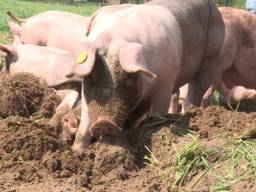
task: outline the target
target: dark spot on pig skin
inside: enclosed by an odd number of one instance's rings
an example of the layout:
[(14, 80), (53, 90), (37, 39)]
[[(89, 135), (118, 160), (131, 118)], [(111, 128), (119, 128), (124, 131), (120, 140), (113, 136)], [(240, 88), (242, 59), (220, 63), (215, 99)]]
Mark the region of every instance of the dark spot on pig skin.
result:
[(249, 48), (253, 48), (255, 47), (254, 44), (254, 40), (252, 36), (252, 32), (248, 29), (244, 29), (246, 30), (243, 30), (242, 37), (243, 39), (242, 40), (245, 47)]
[[(244, 30), (242, 32), (242, 36), (243, 42), (245, 47), (252, 48), (256, 47), (255, 46), (256, 39), (255, 41), (256, 36), (254, 35), (255, 33), (254, 28), (251, 26), (255, 26), (255, 18), (254, 20), (255, 15), (247, 12), (247, 14), (244, 14), (242, 18), (245, 21), (243, 25)], [(240, 27), (241, 29), (241, 26), (237, 26)]]

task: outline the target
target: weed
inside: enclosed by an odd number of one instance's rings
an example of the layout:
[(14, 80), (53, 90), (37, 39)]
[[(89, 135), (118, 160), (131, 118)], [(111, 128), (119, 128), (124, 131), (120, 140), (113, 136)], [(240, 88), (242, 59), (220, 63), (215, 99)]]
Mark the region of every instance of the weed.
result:
[(179, 153), (176, 149), (176, 159), (175, 164), (176, 170), (175, 177), (172, 188), (173, 187), (174, 189), (176, 185), (179, 188), (183, 185), (185, 180), (187, 176), (193, 172), (199, 170), (197, 169), (205, 170), (209, 168), (209, 165), (206, 159), (207, 155), (208, 157), (209, 151), (204, 147), (200, 146), (199, 141), (199, 139), (191, 134), (188, 135), (193, 139), (190, 143), (186, 144), (184, 148), (180, 150), (180, 152)]
[(226, 146), (223, 147), (222, 150), (223, 157), (221, 161), (218, 162), (219, 166), (221, 163), (223, 168), (220, 174), (214, 174), (218, 181), (213, 187), (214, 191), (218, 191), (229, 190), (231, 186), (232, 185), (240, 181), (247, 180), (255, 181), (256, 177), (256, 142), (251, 141), (237, 140), (233, 140), (231, 144), (231, 142)]
[[(199, 171), (197, 170), (202, 170), (203, 174), (200, 175), (195, 182), (191, 185), (191, 189), (193, 189), (205, 175), (209, 170), (210, 166), (207, 160), (207, 157), (211, 152), (208, 148), (201, 146), (198, 137), (191, 135), (193, 134), (187, 134), (191, 141), (185, 145), (182, 149), (177, 150), (177, 149), (174, 143), (172, 144), (176, 158), (173, 158), (172, 151), (170, 151), (170, 155), (171, 159), (165, 164), (163, 162), (159, 162), (155, 156), (152, 151), (150, 151), (146, 146), (146, 148), (149, 153), (144, 158), (147, 162), (148, 165), (150, 165), (159, 171), (159, 176), (162, 182), (167, 182), (172, 190), (177, 190), (188, 180), (189, 176), (193, 175)], [(174, 176), (171, 179), (170, 176)]]
[(147, 162), (144, 163), (146, 164), (156, 166), (160, 165), (159, 164), (159, 162), (155, 156), (150, 149), (146, 146), (145, 147), (148, 153), (148, 155), (146, 155), (143, 159), (147, 161)]

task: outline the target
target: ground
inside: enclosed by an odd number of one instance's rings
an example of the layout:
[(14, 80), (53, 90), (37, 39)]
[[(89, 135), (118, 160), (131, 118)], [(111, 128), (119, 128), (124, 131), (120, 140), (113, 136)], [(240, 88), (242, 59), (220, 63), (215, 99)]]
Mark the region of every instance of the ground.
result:
[[(256, 113), (252, 111), (255, 104), (246, 102), (241, 104), (239, 110), (233, 110), (220, 106), (213, 106), (206, 108), (192, 108), (186, 115), (171, 115), (167, 117), (157, 116), (147, 120), (136, 130), (128, 130), (124, 131), (122, 138), (110, 138), (106, 137), (93, 141), (90, 147), (80, 154), (75, 153), (60, 140), (60, 130), (54, 127), (50, 127), (46, 124), (59, 101), (52, 91), (40, 86), (32, 90), (38, 90), (44, 94), (37, 94), (40, 107), (29, 115), (21, 113), (19, 117), (14, 113), (5, 118), (0, 118), (0, 190), (4, 192), (11, 192), (35, 191), (39, 192), (54, 191), (93, 191), (97, 192), (138, 191), (248, 191), (256, 191), (256, 143), (254, 139), (256, 135), (255, 122)], [(21, 77), (13, 76), (8, 81), (8, 86), (25, 86), (10, 81), (21, 82)], [(5, 88), (6, 80), (0, 83), (1, 89)], [(25, 79), (26, 83), (36, 82), (35, 78), (31, 80)], [(25, 90), (26, 96), (30, 97), (29, 93)], [(1, 95), (0, 100), (6, 98)], [(31, 95), (35, 95), (34, 91)]]
[[(75, 153), (61, 141), (59, 128), (47, 126), (47, 123), (59, 101), (51, 90), (34, 84), (36, 92), (27, 92), (26, 84), (12, 83), (8, 86), (23, 86), (26, 100), (14, 100), (13, 104), (9, 98), (17, 98), (4, 82), (23, 82), (17, 77), (10, 81), (0, 81), (0, 96), (1, 106), (8, 102), (8, 107), (0, 107), (0, 192), (22, 192), (27, 191), (46, 192), (50, 191), (57, 192), (93, 191), (98, 192), (126, 192), (185, 191), (256, 191), (256, 128), (255, 124), (256, 110), (256, 104), (249, 101), (241, 103), (238, 110), (220, 106), (214, 106), (206, 108), (192, 108), (186, 115), (173, 115), (166, 117), (157, 116), (146, 121), (136, 130), (126, 130), (121, 138), (103, 138), (93, 141), (90, 147), (80, 154)], [(86, 16), (92, 13), (98, 6), (94, 5), (84, 5), (74, 6), (57, 4), (57, 5), (14, 0), (0, 0), (0, 43), (10, 43), (12, 38), (8, 31), (5, 12), (11, 10), (20, 17), (24, 18), (45, 10), (54, 9), (72, 11)], [(31, 105), (26, 101), (32, 96), (39, 99), (31, 106), (38, 106), (32, 110), (13, 110), (12, 105), (20, 105), (23, 109)]]

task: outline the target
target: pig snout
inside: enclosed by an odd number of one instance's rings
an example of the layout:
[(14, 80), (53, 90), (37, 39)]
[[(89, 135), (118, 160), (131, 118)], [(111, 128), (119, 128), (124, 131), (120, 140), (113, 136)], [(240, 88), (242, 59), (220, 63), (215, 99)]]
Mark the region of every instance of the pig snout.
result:
[(116, 136), (120, 134), (120, 128), (112, 121), (105, 117), (99, 117), (96, 121), (91, 127), (91, 131), (94, 137), (97, 137), (105, 135), (108, 136)]
[(62, 139), (65, 143), (72, 144), (73, 142), (77, 131), (80, 123), (80, 121), (75, 115), (71, 114), (65, 114), (61, 119), (62, 135)]

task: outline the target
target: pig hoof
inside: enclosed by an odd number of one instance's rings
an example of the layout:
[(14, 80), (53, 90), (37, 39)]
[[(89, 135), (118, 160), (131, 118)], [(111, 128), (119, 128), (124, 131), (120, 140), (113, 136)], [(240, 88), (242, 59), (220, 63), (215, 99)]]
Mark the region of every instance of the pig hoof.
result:
[(77, 143), (75, 142), (72, 146), (72, 150), (79, 153), (82, 153), (84, 149), (89, 147), (89, 143), (81, 142), (82, 143)]
[(209, 106), (209, 104), (208, 100), (202, 100), (201, 105), (204, 109), (205, 108)]
[(59, 126), (60, 122), (55, 119), (50, 119), (50, 122), (49, 120), (48, 125), (52, 127), (56, 127)]
[(76, 152), (82, 152), (84, 148), (81, 144), (77, 143), (74, 143), (72, 146), (72, 150)]

